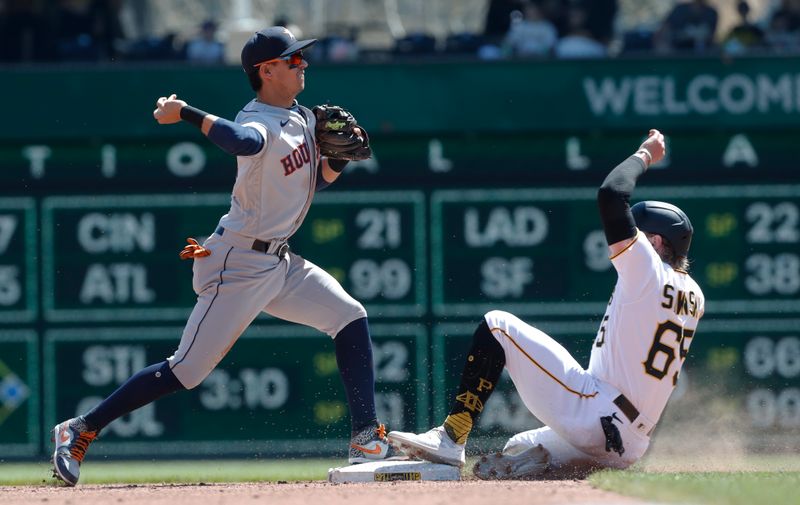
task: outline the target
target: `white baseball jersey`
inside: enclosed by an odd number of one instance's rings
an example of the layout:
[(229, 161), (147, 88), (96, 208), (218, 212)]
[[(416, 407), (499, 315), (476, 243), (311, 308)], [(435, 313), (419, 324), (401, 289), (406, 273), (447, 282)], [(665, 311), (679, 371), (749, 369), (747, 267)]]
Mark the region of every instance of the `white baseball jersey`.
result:
[[(670, 394), (704, 308), (704, 298), (700, 289), (688, 274), (678, 272), (663, 263), (643, 233), (638, 232), (636, 240), (611, 261), (620, 276), (594, 344), (589, 368), (585, 371), (562, 345), (543, 332), (507, 312), (491, 311), (484, 316), (490, 331), (504, 349), (506, 367), (524, 404), (546, 427), (517, 434), (508, 441), (505, 449), (513, 451), (540, 444), (548, 450), (552, 468), (606, 467), (626, 468), (638, 460), (649, 446), (650, 436)], [(601, 425), (601, 417), (609, 418), (619, 431), (624, 448), (623, 454), (606, 450), (606, 436)], [(632, 410), (620, 408), (619, 395), (623, 395), (638, 412), (630, 417)]]
[(227, 353), (241, 334), (261, 312), (289, 321), (310, 326), (333, 337), (348, 323), (367, 316), (364, 307), (349, 295), (333, 277), (311, 262), (293, 253), (282, 256), (274, 254), (279, 248), (271, 247), (265, 252), (253, 249), (254, 240), (282, 242), (291, 237), (303, 222), (314, 195), (319, 157), (314, 136), (315, 117), (310, 110), (297, 104), (288, 109), (267, 105), (253, 100), (237, 115), (236, 122), (256, 129), (264, 136), (265, 146), (255, 156), (238, 156), (238, 171), (232, 194), (230, 211), (219, 220), (219, 228), (202, 245), (212, 253), (207, 257), (194, 259), (193, 289), (199, 297), (184, 329), (178, 349), (168, 360), (172, 371), (185, 388), (192, 388), (201, 383)]
[(681, 368), (705, 307), (704, 294), (688, 273), (677, 271), (662, 261), (643, 233), (639, 231), (635, 241), (611, 260), (618, 273), (618, 279), (593, 346), (588, 370), (590, 374), (613, 385), (630, 400), (642, 414), (653, 423), (657, 422), (677, 382)]

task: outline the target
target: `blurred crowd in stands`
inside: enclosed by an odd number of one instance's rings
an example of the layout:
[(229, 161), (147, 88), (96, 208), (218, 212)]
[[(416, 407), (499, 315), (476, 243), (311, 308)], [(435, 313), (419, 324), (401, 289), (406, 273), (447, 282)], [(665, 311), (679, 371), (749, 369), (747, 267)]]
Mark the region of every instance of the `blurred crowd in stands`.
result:
[[(383, 59), (448, 55), (491, 60), (513, 58), (597, 58), (644, 54), (686, 55), (721, 54), (784, 54), (800, 52), (800, 0), (773, 0), (773, 7), (760, 19), (751, 19), (751, 6), (746, 0), (733, 0), (739, 20), (727, 33), (718, 33), (719, 15), (712, 2), (705, 0), (679, 0), (663, 19), (654, 19), (650, 25), (621, 31), (615, 22), (619, 9), (618, 0), (489, 0), (483, 33), (455, 33), (443, 39), (424, 33), (412, 33), (396, 40), (393, 48), (381, 51), (359, 47), (358, 27), (348, 27), (325, 34), (295, 33), (300, 36), (321, 38), (310, 57), (320, 61), (352, 61), (381, 52)], [(0, 62), (144, 61), (183, 60), (197, 64), (222, 64), (225, 57), (224, 36), (215, 20), (206, 20), (191, 34), (170, 33), (159, 37), (131, 38), (125, 34), (120, 21), (121, 0), (0, 0)], [(300, 32), (285, 19), (272, 19), (272, 23), (287, 26)]]

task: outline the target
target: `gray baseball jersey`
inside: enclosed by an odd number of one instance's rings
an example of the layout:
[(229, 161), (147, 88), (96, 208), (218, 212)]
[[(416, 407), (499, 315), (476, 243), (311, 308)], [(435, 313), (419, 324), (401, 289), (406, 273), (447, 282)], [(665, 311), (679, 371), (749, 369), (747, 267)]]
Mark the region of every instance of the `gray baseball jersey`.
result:
[(318, 155), (314, 138), (315, 116), (310, 110), (297, 104), (290, 109), (275, 107), (253, 100), (236, 117), (237, 123), (257, 129), (266, 140), (266, 145), (259, 154), (238, 158), (238, 171), (233, 190), (230, 210), (220, 221), (220, 226), (247, 236), (264, 240), (286, 240), (299, 228), (313, 199)]
[[(349, 295), (334, 278), (316, 265), (293, 253), (282, 254), (285, 242), (297, 231), (306, 216), (314, 195), (319, 157), (314, 135), (315, 118), (310, 110), (297, 104), (288, 109), (271, 106), (253, 100), (237, 115), (236, 122), (257, 129), (265, 139), (265, 146), (255, 155), (237, 157), (238, 171), (232, 194), (230, 211), (222, 217), (215, 233), (203, 244), (212, 255), (194, 260), (193, 287), (199, 297), (184, 330), (178, 349), (168, 360), (173, 372), (186, 388), (195, 387), (211, 372), (247, 327), (262, 311), (285, 320), (311, 326), (334, 337), (347, 324), (366, 315), (364, 307)], [(256, 241), (267, 242), (266, 252), (253, 247)]]

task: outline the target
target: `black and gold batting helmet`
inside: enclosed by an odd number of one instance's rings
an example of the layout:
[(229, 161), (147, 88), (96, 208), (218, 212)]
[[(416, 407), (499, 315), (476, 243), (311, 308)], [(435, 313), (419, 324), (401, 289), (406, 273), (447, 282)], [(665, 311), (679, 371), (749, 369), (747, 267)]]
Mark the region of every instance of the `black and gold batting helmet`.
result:
[(657, 201), (643, 201), (634, 205), (631, 209), (637, 228), (643, 231), (660, 235), (666, 238), (678, 257), (687, 257), (693, 233), (693, 228), (689, 219), (681, 209), (669, 203)]

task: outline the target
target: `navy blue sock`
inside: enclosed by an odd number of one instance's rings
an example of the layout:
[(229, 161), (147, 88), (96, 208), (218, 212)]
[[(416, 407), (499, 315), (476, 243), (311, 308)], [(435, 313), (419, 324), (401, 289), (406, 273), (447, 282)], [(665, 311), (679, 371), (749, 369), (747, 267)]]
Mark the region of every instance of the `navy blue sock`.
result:
[(83, 417), (91, 431), (99, 431), (116, 419), (158, 399), (168, 394), (184, 388), (171, 370), (168, 361), (152, 365), (143, 369), (132, 376), (114, 392)]
[(350, 409), (352, 432), (356, 433), (370, 424), (376, 424), (377, 418), (375, 407), (374, 390), (375, 377), (374, 376), (372, 347), (366, 316), (350, 323), (338, 333), (334, 339), (337, 363), (344, 386)]

